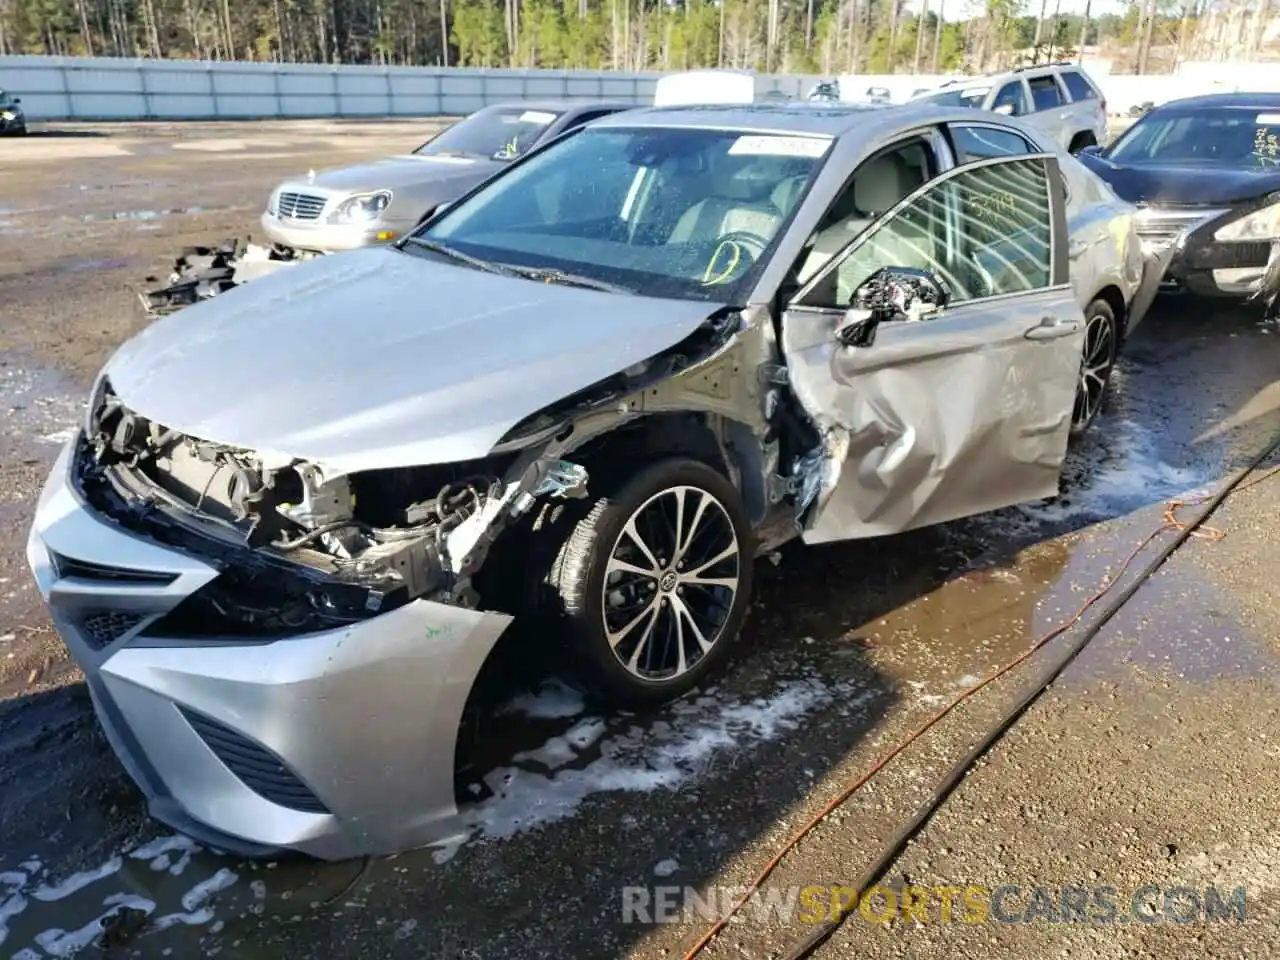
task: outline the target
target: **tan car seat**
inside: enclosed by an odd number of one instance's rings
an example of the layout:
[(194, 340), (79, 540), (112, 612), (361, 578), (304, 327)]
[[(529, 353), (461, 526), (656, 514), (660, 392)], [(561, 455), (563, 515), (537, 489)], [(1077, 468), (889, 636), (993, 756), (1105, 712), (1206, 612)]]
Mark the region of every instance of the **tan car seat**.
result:
[[(887, 153), (875, 158), (856, 174), (851, 188), (843, 194), (827, 217), (828, 225), (820, 229), (797, 276), (798, 281), (803, 284), (844, 247), (867, 229), (872, 223), (925, 182), (921, 172), (913, 168), (897, 153)], [(899, 265), (914, 265), (920, 254), (905, 249), (902, 255), (912, 257)], [(883, 243), (878, 245), (883, 252), (885, 248)]]

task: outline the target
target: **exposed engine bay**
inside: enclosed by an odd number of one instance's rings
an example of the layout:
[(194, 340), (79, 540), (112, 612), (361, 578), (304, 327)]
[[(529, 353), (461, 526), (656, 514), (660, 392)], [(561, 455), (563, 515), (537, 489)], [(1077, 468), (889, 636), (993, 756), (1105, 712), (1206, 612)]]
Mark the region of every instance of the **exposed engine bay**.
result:
[(159, 627), (167, 635), (259, 635), (265, 638), (326, 628), (371, 617), (423, 596), (472, 607), (478, 601), (466, 574), (477, 566), (502, 517), (520, 516), (538, 495), (584, 496), (587, 476), (584, 468), (564, 461), (533, 460), (515, 484), (502, 479), (516, 463), (516, 453), (493, 456), (479, 462), (388, 470), (325, 478), (318, 467), (300, 460), (283, 467), (268, 467), (254, 453), (188, 436), (130, 411), (106, 386), (100, 395), (75, 467), (78, 484), (89, 503), (125, 526), (193, 553), (221, 568), (220, 575), (166, 616)]

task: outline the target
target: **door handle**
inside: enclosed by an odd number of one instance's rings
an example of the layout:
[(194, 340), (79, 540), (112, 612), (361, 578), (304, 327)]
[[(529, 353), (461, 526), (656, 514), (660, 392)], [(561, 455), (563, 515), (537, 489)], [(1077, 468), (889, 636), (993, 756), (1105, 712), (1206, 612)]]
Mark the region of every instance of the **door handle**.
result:
[(1089, 249), (1091, 245), (1088, 241), (1080, 240), (1070, 241), (1068, 248), (1069, 256), (1073, 258), (1081, 255)]
[(1055, 316), (1045, 316), (1040, 324), (1027, 330), (1024, 335), (1026, 339), (1042, 341), (1060, 338), (1072, 335), (1080, 331), (1083, 325), (1082, 321), (1076, 320), (1063, 320)]

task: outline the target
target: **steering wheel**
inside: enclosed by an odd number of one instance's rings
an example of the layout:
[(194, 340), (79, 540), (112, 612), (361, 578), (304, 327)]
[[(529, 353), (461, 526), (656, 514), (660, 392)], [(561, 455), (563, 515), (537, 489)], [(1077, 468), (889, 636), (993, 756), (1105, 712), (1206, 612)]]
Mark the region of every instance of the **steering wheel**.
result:
[(725, 234), (720, 239), (720, 243), (733, 243), (743, 247), (745, 252), (749, 254), (753, 263), (762, 254), (769, 244), (769, 240), (758, 234), (744, 230), (735, 230)]
[(704, 285), (716, 285), (728, 282), (741, 274), (742, 270), (749, 268), (763, 252), (768, 245), (768, 241), (760, 235), (744, 230), (735, 230), (721, 236), (707, 264), (702, 281)]

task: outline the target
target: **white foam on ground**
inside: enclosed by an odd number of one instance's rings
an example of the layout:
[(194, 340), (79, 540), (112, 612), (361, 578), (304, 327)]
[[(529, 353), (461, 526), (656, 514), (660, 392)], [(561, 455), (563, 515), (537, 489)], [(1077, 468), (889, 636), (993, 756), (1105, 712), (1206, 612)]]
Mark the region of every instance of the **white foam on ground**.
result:
[(497, 708), (496, 714), (501, 715), (519, 714), (535, 719), (556, 719), (578, 716), (584, 712), (585, 704), (581, 694), (559, 680), (554, 679), (544, 682), (537, 693), (523, 693)]
[(614, 792), (644, 793), (676, 789), (711, 773), (717, 758), (775, 738), (792, 729), (815, 710), (839, 699), (842, 715), (857, 710), (871, 700), (873, 693), (848, 684), (829, 684), (817, 677), (783, 683), (771, 696), (739, 701), (706, 696), (682, 705), (678, 724), (660, 722), (631, 728), (603, 739), (586, 737), (584, 742), (598, 746), (599, 756), (580, 769), (563, 769), (565, 750), (576, 748), (564, 734), (526, 756), (554, 769), (546, 774), (514, 766), (495, 769), (483, 778), (494, 795), (461, 812), (466, 834), (438, 848), (433, 858), (443, 864), (470, 839), (506, 839), (573, 815), (589, 796)]
[(97, 868), (73, 874), (56, 885), (42, 885), (31, 893), (35, 899), (44, 902), (58, 901), (74, 894), (85, 887), (114, 874), (120, 870), (123, 862), (121, 857), (117, 855)]
[(1051, 500), (1019, 505), (1001, 513), (1004, 519), (1017, 526), (1019, 521), (1049, 524), (1081, 519), (1100, 519), (1128, 511), (1138, 504), (1152, 503), (1183, 495), (1203, 484), (1207, 479), (1204, 470), (1170, 464), (1161, 458), (1157, 438), (1148, 428), (1133, 420), (1102, 417), (1092, 428), (1106, 435), (1108, 450), (1100, 453), (1093, 451), (1069, 454), (1067, 476), (1071, 477), (1072, 456), (1091, 456), (1099, 459), (1088, 464), (1079, 480), (1065, 482), (1063, 494)]
[(187, 837), (180, 835), (161, 836), (129, 852), (129, 858), (143, 860), (151, 860), (165, 854), (181, 851), (193, 851), (198, 848), (194, 841)]

